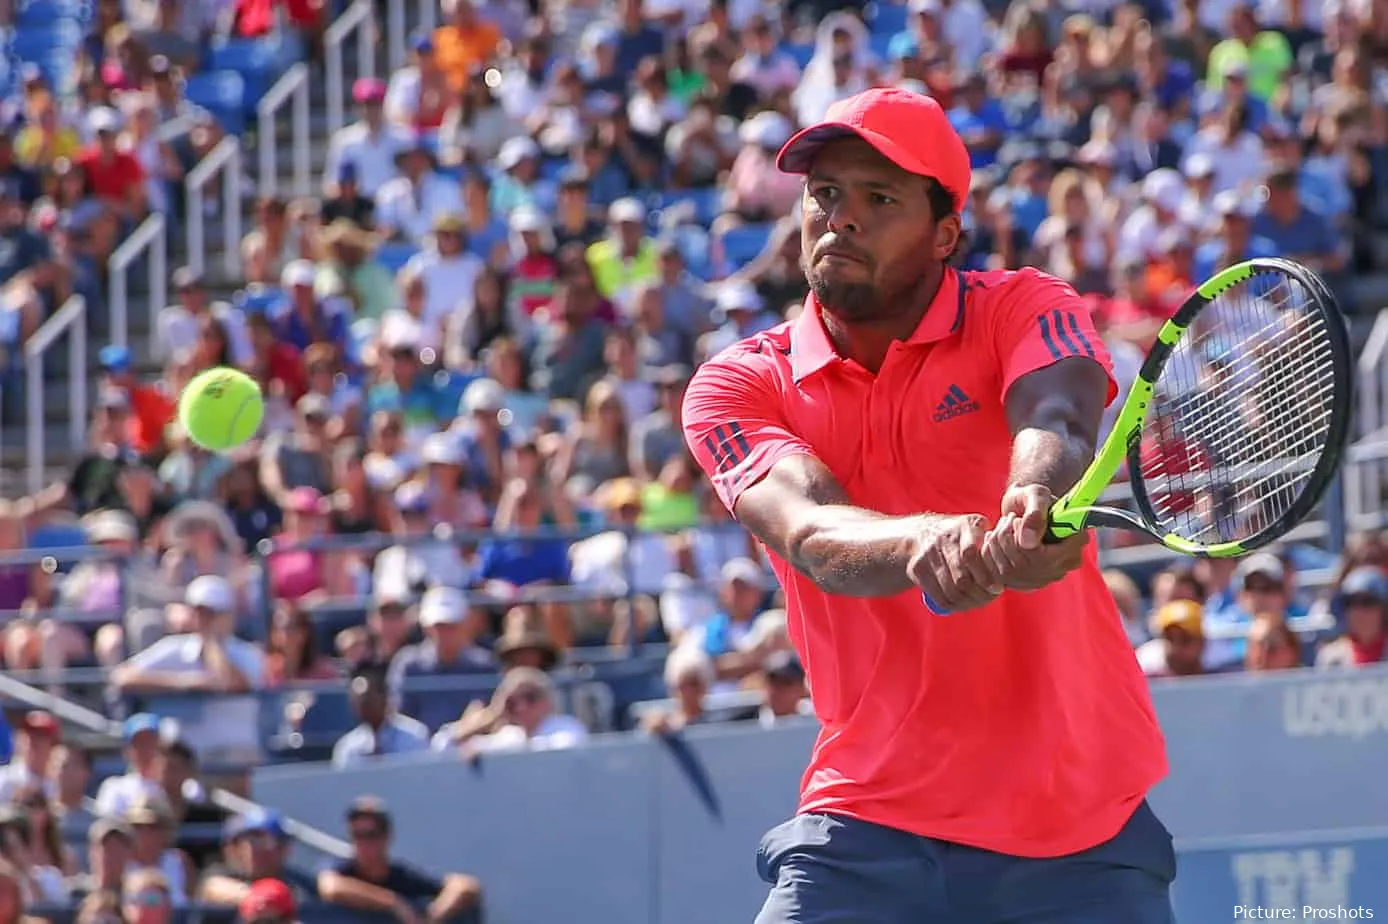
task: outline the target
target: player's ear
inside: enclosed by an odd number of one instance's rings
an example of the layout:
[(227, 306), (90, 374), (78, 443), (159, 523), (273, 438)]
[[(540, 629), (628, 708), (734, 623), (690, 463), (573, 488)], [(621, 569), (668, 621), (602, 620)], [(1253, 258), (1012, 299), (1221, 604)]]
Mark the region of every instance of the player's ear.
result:
[(935, 259), (941, 262), (946, 262), (954, 255), (962, 235), (962, 225), (958, 214), (953, 213), (942, 218), (936, 223), (933, 243), (934, 255)]

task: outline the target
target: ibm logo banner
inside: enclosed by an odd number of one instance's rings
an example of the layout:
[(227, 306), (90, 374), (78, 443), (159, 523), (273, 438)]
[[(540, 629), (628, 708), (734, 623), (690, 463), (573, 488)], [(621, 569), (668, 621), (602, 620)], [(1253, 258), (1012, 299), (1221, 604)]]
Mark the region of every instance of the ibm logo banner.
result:
[(1225, 848), (1189, 849), (1180, 851), (1175, 899), (1178, 920), (1185, 922), (1270, 921), (1388, 920), (1388, 831), (1383, 837), (1320, 842), (1290, 836), (1281, 846), (1233, 846)]

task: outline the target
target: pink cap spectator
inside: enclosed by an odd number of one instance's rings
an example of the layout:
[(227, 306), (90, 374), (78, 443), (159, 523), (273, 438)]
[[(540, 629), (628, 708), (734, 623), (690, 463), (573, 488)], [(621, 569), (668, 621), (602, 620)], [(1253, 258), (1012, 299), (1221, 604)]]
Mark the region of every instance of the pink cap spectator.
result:
[(360, 104), (380, 103), (385, 99), (387, 86), (385, 82), (378, 78), (359, 78), (352, 84), (352, 97), (355, 103)]
[(289, 492), (284, 503), (284, 510), (298, 514), (319, 515), (326, 515), (328, 511), (328, 502), (317, 489), (310, 487), (298, 487)]

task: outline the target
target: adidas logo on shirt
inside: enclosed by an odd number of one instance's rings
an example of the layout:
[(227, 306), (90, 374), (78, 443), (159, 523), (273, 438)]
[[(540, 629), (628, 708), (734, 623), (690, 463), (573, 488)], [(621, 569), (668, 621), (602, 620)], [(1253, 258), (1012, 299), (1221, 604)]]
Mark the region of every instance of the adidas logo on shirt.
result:
[(972, 399), (957, 385), (951, 385), (945, 394), (942, 400), (937, 403), (933, 418), (936, 423), (941, 423), (962, 416), (979, 411), (981, 407), (978, 401)]

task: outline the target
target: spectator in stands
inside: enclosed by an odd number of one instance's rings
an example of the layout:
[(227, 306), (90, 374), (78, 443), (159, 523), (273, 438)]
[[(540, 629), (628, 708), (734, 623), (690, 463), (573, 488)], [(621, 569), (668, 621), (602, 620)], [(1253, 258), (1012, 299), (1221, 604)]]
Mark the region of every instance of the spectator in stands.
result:
[[(178, 302), (161, 310), (158, 320), (158, 339), (164, 355), (172, 356), (193, 349), (197, 344), (199, 325), (206, 317), (214, 320), (221, 326), (229, 341), (232, 357), (239, 366), (248, 363), (252, 356), (244, 312), (225, 302), (214, 302), (210, 299), (199, 274), (190, 267), (184, 266), (175, 270), (170, 281)], [(171, 401), (167, 395), (158, 394), (160, 401), (148, 414), (151, 423), (161, 422), (165, 426), (173, 417)], [(144, 400), (132, 393), (137, 418), (147, 417), (140, 407)], [(157, 445), (152, 433), (146, 440), (150, 445)], [(129, 364), (128, 349), (124, 354), (126, 369)], [(104, 362), (109, 374), (117, 371)], [(128, 382), (113, 383), (129, 387)], [(142, 448), (137, 440), (137, 448)]]
[(317, 548), (315, 544), (329, 535), (331, 510), (328, 500), (314, 487), (296, 487), (283, 496), (283, 529), (273, 538), (273, 549), (268, 556), (271, 593), (276, 598), (310, 603), (318, 599), (351, 596), (358, 590), (361, 575), (356, 558), (351, 551)]
[(360, 78), (352, 85), (352, 98), (360, 109), (361, 120), (339, 130), (331, 137), (324, 167), (325, 193), (329, 196), (336, 194), (335, 183), (342, 175), (342, 167), (350, 163), (355, 169), (355, 184), (363, 196), (373, 199), (382, 186), (396, 175), (396, 154), (409, 144), (409, 135), (403, 130), (384, 121), (382, 113), (387, 84), (374, 78)]
[(738, 681), (757, 670), (770, 652), (747, 646), (757, 619), (763, 610), (768, 589), (764, 570), (752, 559), (741, 558), (728, 561), (722, 568), (720, 596), (721, 608), (705, 623), (687, 633), (682, 643), (699, 647), (713, 659), (718, 680), (729, 683)]
[(53, 813), (48, 799), (40, 787), (32, 787), (18, 792), (13, 803), (25, 826), (25, 859), (29, 876), (45, 901), (64, 902), (70, 897), (65, 879), (77, 873), (77, 860), (71, 849), (64, 845), (61, 832)]
[(245, 693), (263, 687), (265, 674), (264, 654), (255, 646), (232, 635), (235, 605), (234, 591), (224, 577), (206, 574), (188, 584), (185, 603), (192, 616), (185, 631), (168, 636), (116, 668), (111, 677), (112, 684), (121, 691)]
[(85, 872), (73, 877), (69, 883), (69, 894), (74, 897), (108, 894), (119, 896), (125, 888), (125, 874), (132, 861), (133, 833), (123, 821), (111, 818), (100, 818), (92, 824), (86, 835), (88, 847)]
[[(496, 659), (500, 661), (503, 671), (518, 667), (527, 667), (547, 672), (552, 671), (561, 659), (561, 648), (545, 626), (543, 617), (534, 607), (518, 606), (507, 611), (504, 621), (504, 628), (494, 647)], [(547, 608), (552, 612), (557, 608)]]
[(0, 803), (13, 802), (18, 794), (35, 787), (40, 787), (40, 791), (52, 795), (55, 790), (53, 783), (48, 780), (48, 770), (54, 749), (62, 741), (61, 727), (56, 718), (48, 711), (32, 710), (25, 713), (16, 727), (15, 753), (11, 761), (0, 769)]
[(151, 797), (144, 797), (129, 808), (124, 819), (132, 831), (131, 859), (124, 891), (128, 900), (138, 888), (134, 875), (141, 872), (153, 872), (162, 876), (173, 904), (180, 907), (188, 903), (188, 887), (194, 882), (191, 862), (186, 854), (173, 846), (175, 821), (167, 801), (162, 794)]
[(386, 238), (422, 244), (433, 229), (441, 215), (461, 215), (463, 204), (458, 182), (439, 174), (437, 160), (432, 150), (421, 138), (400, 150), (396, 156), (397, 176), (383, 184), (376, 194), (374, 215), (377, 230)]
[(408, 587), (381, 586), (378, 582), (375, 588), (367, 618), (367, 629), (370, 634), (370, 644), (373, 660), (382, 664), (392, 664), (395, 657), (408, 643), (416, 625), (410, 608), (411, 594)]
[(411, 694), (407, 688), (412, 678), (487, 674), (496, 670), (496, 660), (489, 651), (477, 644), (482, 628), (480, 617), (462, 591), (450, 586), (435, 586), (424, 592), (418, 607), (418, 622), (425, 635), (425, 641), (401, 649), (390, 662), (389, 675), (390, 693), (398, 708), (407, 715), (420, 716), (424, 711), (423, 695)]
[(1148, 677), (1175, 677), (1199, 675), (1206, 672), (1204, 658), (1206, 643), (1202, 609), (1197, 602), (1178, 600), (1164, 605), (1154, 616), (1154, 624), (1159, 636), (1137, 648), (1138, 662)]
[(1344, 635), (1321, 648), (1315, 660), (1316, 667), (1338, 668), (1375, 664), (1385, 661), (1385, 651), (1388, 647), (1388, 581), (1380, 569), (1373, 567), (1359, 567), (1348, 573), (1340, 583), (1336, 593), (1338, 608), (1342, 615)]
[(343, 161), (338, 168), (336, 176), (332, 191), (322, 202), (320, 216), (325, 226), (331, 227), (334, 222), (345, 219), (362, 229), (370, 231), (375, 229), (375, 201), (370, 197), (362, 194), (358, 181), (358, 169), (354, 161)]
[[(221, 825), (228, 813), (211, 801), (202, 785), (197, 779), (198, 761), (196, 753), (185, 741), (174, 739), (161, 743), (156, 769), (161, 794), (168, 802), (173, 819), (179, 830), (174, 846), (186, 853), (196, 868), (201, 868), (217, 854), (217, 845), (197, 830), (197, 826)], [(185, 832), (185, 826), (193, 830)]]
[[(1207, 628), (1224, 636), (1237, 635), (1237, 630), (1246, 629), (1256, 614), (1278, 619), (1297, 618), (1305, 612), (1293, 602), (1293, 594), (1288, 585), (1293, 581), (1284, 562), (1276, 554), (1261, 552), (1240, 560), (1234, 575), (1234, 586), (1240, 588), (1233, 606), (1210, 612), (1206, 620)], [(1217, 666), (1240, 663), (1244, 660), (1245, 647), (1243, 638), (1222, 638), (1206, 653), (1210, 664)]]
[(671, 708), (653, 710), (642, 717), (642, 728), (656, 734), (669, 734), (691, 725), (701, 724), (709, 720), (706, 710), (706, 697), (711, 690), (716, 677), (713, 659), (702, 648), (681, 644), (669, 653), (664, 670), (665, 685), (674, 701)]
[(1294, 169), (1278, 168), (1266, 177), (1267, 199), (1257, 216), (1253, 220), (1252, 233), (1273, 242), (1281, 256), (1297, 261), (1321, 273), (1331, 274), (1342, 270), (1347, 264), (1347, 252), (1325, 218), (1305, 207), (1302, 202), (1298, 175)]
[(1268, 671), (1294, 669), (1304, 666), (1301, 640), (1282, 619), (1256, 616), (1248, 631), (1247, 647), (1244, 668), (1249, 671)]
[(290, 204), (282, 198), (266, 197), (257, 202), (253, 228), (243, 239), (240, 246), (245, 281), (273, 285), (279, 280), (285, 267), (301, 255), (301, 242), (294, 226), (290, 220)]
[(518, 537), (510, 534), (534, 533), (544, 527), (546, 498), (537, 486), (521, 479), (512, 479), (505, 487), (498, 502), (494, 525), (498, 537), (486, 541), (479, 553), (480, 561), (478, 576), (484, 581), (499, 580), (517, 586), (541, 583), (564, 585), (569, 583), (568, 542), (561, 538), (535, 537)]
[(445, 724), (433, 738), (432, 749), (440, 750), (462, 747), (465, 754), (472, 755), (488, 752), (563, 749), (581, 745), (588, 740), (588, 729), (574, 717), (558, 711), (557, 694), (552, 680), (544, 671), (534, 667), (514, 667), (507, 671), (488, 705), (473, 702), (457, 722)]
[(87, 750), (75, 743), (61, 743), (54, 749), (49, 762), (47, 777), (51, 792), (50, 801), (53, 812), (62, 830), (65, 843), (75, 843), (74, 836), (80, 839), (95, 817), (87, 806), (86, 795), (93, 775), (91, 757)]
[(166, 924), (173, 919), (173, 908), (180, 904), (179, 893), (166, 874), (156, 868), (140, 868), (128, 874), (122, 904), (125, 924)]
[(394, 915), (403, 922), (418, 920), (418, 905), (427, 903), (423, 913), (430, 921), (447, 921), (463, 913), (478, 914), (482, 898), (480, 883), (473, 877), (459, 873), (447, 873), (442, 880), (435, 879), (405, 864), (390, 859), (389, 850), (392, 833), (391, 817), (382, 802), (374, 797), (364, 795), (349, 806), (346, 819), (353, 848), (353, 857), (319, 873), (317, 886), (320, 898), (326, 902), (360, 910)]
[(123, 818), (130, 807), (140, 800), (156, 796), (162, 792), (159, 760), (161, 740), (161, 719), (154, 714), (140, 713), (131, 716), (124, 722), (123, 735), (128, 769), (126, 773), (109, 777), (102, 782), (95, 798), (94, 812), (101, 818)]
[(332, 761), (335, 767), (351, 766), (374, 757), (421, 752), (428, 748), (429, 738), (427, 727), (417, 720), (401, 714), (393, 708), (385, 670), (375, 664), (359, 668), (350, 681), (349, 692), (352, 710), (361, 723), (341, 737), (333, 748)]
[(298, 902), (290, 886), (280, 879), (260, 879), (252, 884), (238, 906), (239, 921), (243, 924), (294, 924), (297, 920)]
[(788, 719), (813, 715), (813, 708), (808, 694), (803, 667), (793, 651), (778, 651), (769, 656), (762, 666), (760, 674), (763, 685), (764, 702), (756, 713), (757, 722), (764, 728), (770, 728)]
[(174, 403), (166, 392), (157, 385), (141, 382), (133, 372), (131, 352), (127, 346), (107, 345), (98, 352), (98, 362), (101, 373), (101, 385), (126, 392), (129, 403), (126, 437), (131, 448), (140, 453), (149, 453), (159, 448), (163, 441), (165, 429), (174, 418)]
[(265, 880), (274, 880), (284, 885), (292, 897), (302, 899), (310, 896), (287, 878), (286, 860), (292, 843), (278, 813), (268, 810), (254, 809), (247, 813), (230, 819), (226, 824), (223, 837), (223, 862), (209, 866), (202, 875), (197, 891), (200, 900), (209, 904), (223, 906), (240, 906)]
[(290, 601), (282, 600), (276, 602), (271, 621), (271, 632), (266, 652), (266, 685), (273, 686), (303, 682), (312, 682), (336, 679), (341, 674), (327, 657), (318, 652), (313, 623), (306, 609)]
[(118, 148), (118, 140), (123, 120), (117, 111), (108, 107), (97, 107), (89, 112), (86, 119), (87, 132), (96, 141), (80, 153), (74, 163), (85, 172), (88, 183), (97, 200), (125, 225), (131, 227), (143, 219), (148, 207), (144, 170), (134, 156)]

